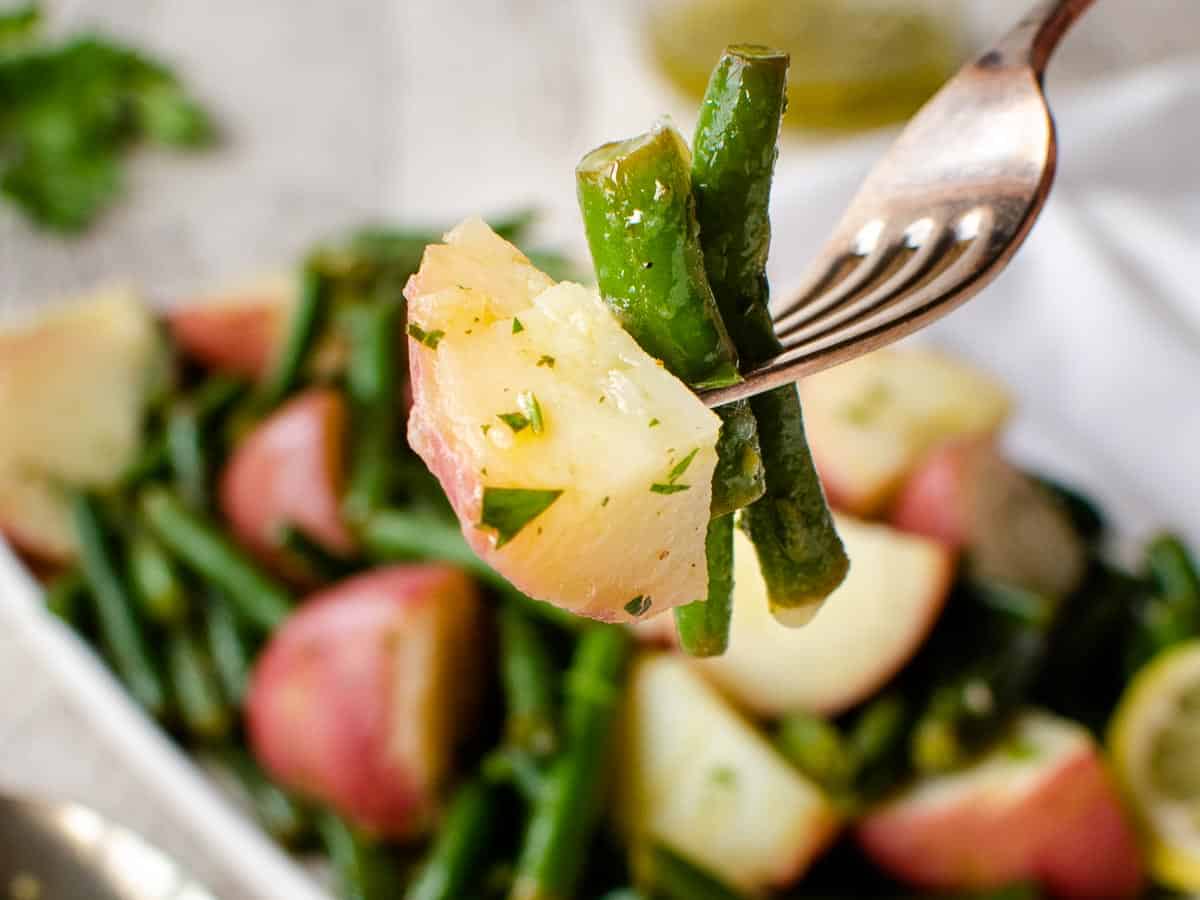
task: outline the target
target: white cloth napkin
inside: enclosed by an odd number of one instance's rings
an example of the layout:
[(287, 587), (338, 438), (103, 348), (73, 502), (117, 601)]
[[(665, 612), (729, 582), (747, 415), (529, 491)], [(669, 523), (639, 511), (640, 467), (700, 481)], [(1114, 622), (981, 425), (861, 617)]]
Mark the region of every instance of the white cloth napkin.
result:
[[(1200, 64), (1185, 61), (1139, 70), (1080, 89), (1051, 93), (1062, 149), (1057, 183), (1042, 217), (1011, 267), (985, 292), (935, 326), (926, 337), (976, 359), (1012, 385), (1022, 407), (1018, 431), (1050, 430), (1065, 447), (1046, 463), (1089, 481), (1087, 487), (1134, 518), (1121, 523), (1137, 537), (1149, 527), (1176, 526), (1200, 543), (1200, 400), (1200, 134)], [(794, 283), (881, 147), (859, 147), (840, 161), (809, 160), (782, 171), (776, 202), (773, 265), (777, 292)]]

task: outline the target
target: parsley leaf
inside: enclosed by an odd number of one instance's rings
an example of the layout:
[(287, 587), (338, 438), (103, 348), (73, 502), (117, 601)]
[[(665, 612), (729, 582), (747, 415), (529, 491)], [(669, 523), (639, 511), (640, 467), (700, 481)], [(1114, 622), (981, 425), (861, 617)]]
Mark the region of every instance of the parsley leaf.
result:
[(638, 595), (624, 605), (624, 610), (632, 616), (639, 617), (645, 614), (650, 608), (652, 604), (651, 597), (644, 595)]
[(545, 366), (550, 368), (554, 368), (556, 361), (554, 357), (549, 355), (542, 355), (538, 360), (536, 364), (537, 367), (541, 367)]
[(535, 395), (531, 392), (520, 392), (517, 398), (518, 405), (535, 434), (541, 434), (544, 430), (544, 419), (541, 407)]
[(525, 330), (523, 325), (518, 318), (514, 317), (512, 324), (512, 334), (517, 334)]
[(651, 485), (650, 491), (658, 494), (669, 495), (688, 490), (691, 485), (687, 485), (664, 483), (655, 483)]
[(41, 14), (34, 3), (0, 15), (0, 167), (0, 191), (38, 225), (63, 232), (79, 232), (91, 224), (122, 190), (122, 157), (142, 140), (178, 147), (203, 147), (213, 142), (216, 132), (210, 118), (167, 67), (132, 49), (96, 36), (80, 37), (56, 44), (45, 42), (37, 32)]
[(686, 471), (697, 454), (699, 448), (696, 448), (673, 467), (668, 476), (668, 482), (673, 483), (677, 481)]
[(497, 417), (507, 425), (515, 434), (530, 426), (530, 420), (524, 415), (518, 412), (498, 414)]
[(407, 330), (409, 335), (422, 344), (432, 349), (436, 350), (441, 340), (446, 333), (442, 330), (434, 330), (427, 332), (415, 323), (410, 323)]
[(510, 541), (527, 525), (541, 514), (563, 494), (561, 490), (484, 487), (481, 518), (479, 526), (494, 529), (497, 535), (496, 548), (500, 548)]

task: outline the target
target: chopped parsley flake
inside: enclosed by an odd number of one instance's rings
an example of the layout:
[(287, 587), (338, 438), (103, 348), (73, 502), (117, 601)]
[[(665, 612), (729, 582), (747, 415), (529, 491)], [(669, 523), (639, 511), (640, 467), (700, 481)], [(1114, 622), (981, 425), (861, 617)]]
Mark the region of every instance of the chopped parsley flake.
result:
[(525, 330), (523, 325), (518, 318), (514, 317), (512, 324), (512, 334), (517, 334)]
[(601, 507), (605, 507), (609, 504), (610, 500), (610, 496), (605, 496), (601, 503)]
[(737, 779), (737, 774), (735, 770), (728, 766), (722, 765), (712, 769), (710, 779), (716, 784), (723, 787), (732, 787), (736, 785)]
[(661, 483), (655, 483), (651, 485), (650, 491), (658, 494), (669, 495), (688, 490), (691, 485)]
[(441, 330), (435, 330), (427, 332), (415, 323), (408, 324), (408, 334), (420, 343), (432, 349), (436, 349), (445, 332)]
[(658, 426), (661, 424), (659, 418), (652, 418), (649, 422), (648, 427), (653, 428)]
[(497, 418), (506, 424), (514, 433), (518, 433), (526, 428), (530, 426), (530, 421), (526, 416), (519, 412), (497, 414)]
[(1038, 756), (1038, 748), (1027, 737), (1017, 735), (1013, 737), (1005, 743), (1004, 750), (1007, 756), (1016, 761), (1022, 761), (1034, 759)]
[(496, 544), (497, 549), (509, 542), (527, 525), (541, 514), (563, 494), (561, 490), (485, 487), (483, 493), (481, 519), (478, 527), (494, 529), (497, 537)]
[(651, 492), (658, 494), (667, 495), (678, 493), (689, 489), (691, 485), (677, 484), (678, 480), (686, 471), (697, 454), (699, 448), (695, 448), (672, 468), (668, 475), (666, 483), (653, 483), (650, 488)]
[(481, 424), (481, 431), (485, 436), (489, 431), (492, 426), (489, 424)]
[(538, 360), (536, 364), (537, 367), (544, 367), (553, 368), (556, 363), (555, 357), (548, 355), (542, 355)]
[(638, 617), (643, 615), (648, 611), (652, 604), (651, 598), (645, 595), (638, 595), (624, 605), (624, 610), (633, 616)]
[(518, 405), (535, 434), (541, 434), (544, 430), (544, 419), (541, 407), (535, 395), (531, 392), (521, 392), (517, 398)]
[(668, 476), (668, 481), (673, 484), (684, 474), (697, 454), (699, 448), (696, 448), (673, 467)]

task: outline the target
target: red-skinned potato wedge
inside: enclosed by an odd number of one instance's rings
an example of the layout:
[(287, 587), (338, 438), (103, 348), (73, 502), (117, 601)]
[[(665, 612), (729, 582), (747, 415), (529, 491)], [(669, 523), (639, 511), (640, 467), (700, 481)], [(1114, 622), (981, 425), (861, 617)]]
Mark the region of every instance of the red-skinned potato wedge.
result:
[(947, 443), (931, 452), (909, 478), (898, 495), (890, 516), (891, 523), (904, 530), (936, 539), (951, 547), (968, 551), (971, 569), (981, 576), (1059, 595), (1070, 592), (1080, 583), (1086, 564), (1086, 549), (1063, 509), (1046, 491), (1005, 460), (991, 441), (975, 439)]
[(341, 498), (344, 479), (344, 438), (347, 420), (346, 404), (340, 392), (325, 388), (314, 388), (296, 396), (261, 423), (237, 444), (220, 478), (220, 505), (237, 540), (264, 561), (287, 573), (287, 559), (278, 551), (278, 536), (282, 527), (291, 524), (335, 554), (351, 554), (356, 543), (341, 514)]
[(480, 598), (472, 581), (460, 571), (440, 564), (385, 567), (353, 578), (311, 597), (274, 635), (256, 663), (246, 705), (247, 729), (256, 758), (280, 782), (322, 801), (370, 833), (396, 839), (410, 838), (426, 829), (437, 813), (444, 783), (452, 767), (455, 745), (468, 725), (481, 675), (482, 631)]
[(867, 523), (838, 514), (836, 523), (852, 563), (846, 580), (837, 588), (811, 622), (797, 629), (783, 627), (772, 617), (753, 546), (739, 529), (735, 538), (735, 589), (729, 649), (722, 655), (693, 663), (740, 707), (769, 718), (802, 711), (832, 716), (859, 703), (888, 681), (918, 650), (944, 607), (955, 573), (955, 553), (937, 542), (897, 531), (885, 525)]
[(1007, 418), (1011, 404), (1006, 390), (991, 377), (962, 362), (926, 349), (883, 349), (807, 378), (800, 383), (809, 443), (829, 500), (838, 509), (869, 518), (882, 510), (901, 483), (929, 449), (948, 439), (996, 432)]
[(294, 301), (294, 289), (291, 277), (282, 274), (267, 276), (208, 296), (184, 301), (167, 312), (166, 318), (173, 341), (189, 356), (208, 367), (255, 380), (261, 379), (268, 373), (285, 335), (288, 316)]
[(706, 596), (705, 548), (719, 419), (682, 383), (636, 345), (593, 290), (565, 282), (557, 285), (479, 220), (468, 220), (446, 236), (446, 243), (427, 246), (419, 272), (408, 283), (411, 382), (415, 401), (407, 424), (410, 444), (440, 481), (474, 550), (522, 591), (580, 614), (608, 621), (630, 622)]
[(797, 881), (834, 838), (840, 825), (838, 812), (821, 790), (779, 755), (767, 739), (720, 696), (684, 659), (672, 653), (646, 654), (632, 669), (621, 731), (616, 812), (621, 828), (635, 840), (647, 838), (666, 843), (737, 889), (756, 896), (766, 888), (786, 886)]
[(76, 548), (64, 488), (72, 485), (103, 488), (117, 480), (139, 451), (142, 417), (156, 373), (161, 374), (162, 349), (150, 314), (131, 291), (113, 288), (77, 300), (37, 320), (0, 333), (0, 531), (25, 555), (45, 563), (64, 563), (73, 558)]
[(1007, 740), (968, 768), (952, 774), (923, 778), (882, 806), (869, 812), (856, 828), (858, 841), (873, 861), (898, 879), (925, 889), (953, 891), (992, 888), (1034, 879), (1054, 896), (1073, 898), (1121, 898), (1138, 896), (1143, 884), (1143, 865), (1137, 842), (1095, 743), (1083, 727), (1036, 711), (1021, 714)]

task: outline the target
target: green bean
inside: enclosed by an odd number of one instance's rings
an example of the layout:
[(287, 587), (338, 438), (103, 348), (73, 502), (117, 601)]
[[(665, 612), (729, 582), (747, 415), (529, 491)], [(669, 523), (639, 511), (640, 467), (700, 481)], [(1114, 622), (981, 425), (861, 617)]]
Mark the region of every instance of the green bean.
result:
[(846, 788), (852, 773), (852, 759), (845, 738), (834, 724), (818, 716), (805, 713), (794, 713), (783, 719), (780, 723), (775, 742), (782, 755), (815, 782), (832, 792), (840, 792)]
[(276, 546), (285, 553), (311, 580), (322, 583), (334, 582), (346, 577), (356, 569), (353, 562), (332, 553), (297, 527), (288, 523), (279, 528), (275, 541)]
[[(740, 45), (727, 49), (709, 81), (694, 139), (695, 154), (691, 175), (706, 269), (717, 304), (744, 363), (754, 366), (773, 356), (781, 347), (770, 321), (765, 267), (770, 239), (768, 204), (786, 92), (788, 54), (759, 47)], [(836, 531), (809, 451), (796, 386), (786, 385), (751, 399), (765, 475), (765, 495), (744, 512), (742, 525), (756, 547), (773, 611), (788, 624), (801, 624), (845, 577), (849, 562)]]
[(146, 441), (133, 461), (120, 476), (119, 483), (125, 488), (135, 488), (166, 471), (168, 467), (168, 456), (167, 443), (165, 434), (155, 434)]
[(402, 296), (386, 298), (371, 305), (353, 308), (345, 320), (350, 336), (350, 351), (347, 382), (357, 421), (356, 436), (351, 474), (342, 507), (350, 521), (359, 522), (384, 505), (389, 493), (393, 459), (396, 453), (399, 404), (398, 396), (405, 343), (397, 339), (404, 308)]
[(154, 716), (161, 717), (167, 712), (168, 694), (141, 630), (132, 593), (120, 574), (120, 566), (111, 548), (109, 538), (98, 503), (89, 494), (74, 495), (72, 502), (72, 517), (80, 549), (80, 565), (95, 605), (97, 623), (106, 649), (119, 676), (136, 701)]
[(310, 355), (318, 340), (328, 310), (330, 286), (328, 278), (313, 265), (305, 265), (301, 280), (300, 295), (290, 315), (287, 335), (282, 349), (261, 389), (258, 404), (260, 409), (269, 410), (279, 405), (299, 384)]
[(854, 803), (860, 808), (876, 801), (895, 787), (909, 774), (910, 769), (906, 751), (911, 723), (907, 699), (898, 691), (890, 691), (874, 698), (859, 712), (845, 735), (846, 750), (852, 767), (851, 783)]
[(189, 402), (200, 422), (208, 426), (215, 417), (223, 415), (241, 399), (245, 396), (250, 386), (243, 380), (224, 375), (214, 375), (206, 379), (201, 386), (192, 393)]
[(310, 810), (301, 799), (272, 782), (248, 753), (238, 747), (224, 746), (213, 752), (210, 757), (220, 769), (234, 778), (253, 808), (257, 820), (273, 838), (286, 846), (295, 847), (305, 842), (311, 833), (313, 824)]
[(183, 723), (189, 733), (199, 740), (213, 741), (225, 738), (231, 730), (233, 719), (231, 711), (222, 695), (213, 666), (204, 649), (186, 630), (175, 629), (167, 634), (167, 657), (171, 683)]
[(566, 630), (577, 630), (585, 624), (570, 612), (522, 594), (476, 555), (467, 543), (459, 528), (440, 515), (399, 509), (380, 510), (370, 517), (360, 530), (360, 537), (368, 556), (377, 561), (437, 560), (455, 564), (520, 605), (526, 612)]
[(742, 900), (743, 895), (721, 882), (715, 875), (660, 842), (640, 852), (637, 868), (639, 881), (651, 896), (663, 900)]
[(573, 897), (599, 816), (603, 789), (602, 778), (610, 747), (613, 726), (627, 663), (631, 653), (631, 639), (625, 630), (614, 626), (592, 625), (582, 634), (566, 678), (566, 747), (549, 770), (545, 786), (531, 812), (518, 862), (511, 900), (558, 900)]
[(149, 620), (159, 625), (173, 625), (182, 622), (188, 614), (188, 605), (186, 593), (170, 558), (150, 533), (139, 527), (134, 532), (128, 544), (128, 564), (130, 581), (143, 613)]
[(545, 783), (545, 776), (537, 761), (527, 750), (510, 746), (502, 746), (492, 751), (484, 758), (481, 768), (484, 778), (493, 784), (508, 784), (515, 788), (527, 803), (535, 803), (542, 793)]
[(140, 505), (143, 518), (158, 538), (175, 556), (198, 574), (226, 591), (234, 607), (246, 622), (265, 632), (270, 632), (286, 618), (293, 604), (293, 598), (285, 588), (264, 572), (227, 538), (216, 525), (203, 516), (188, 509), (180, 499), (164, 488), (149, 488), (141, 494)]
[(467, 783), (458, 789), (444, 821), (439, 828), (428, 860), (416, 880), (411, 883), (405, 893), (405, 900), (457, 900), (471, 895), (471, 888), (478, 878), (482, 860), (486, 854), (495, 814), (493, 790), (485, 781), (476, 780)]
[[(978, 600), (978, 595), (998, 590), (1017, 591), (1022, 589), (977, 582), (970, 587), (976, 596), (976, 627), (987, 642), (966, 654), (965, 660), (949, 662), (950, 671), (941, 673), (917, 719), (911, 738), (912, 763), (919, 772), (943, 772), (961, 767), (1003, 732), (1014, 713), (1030, 693), (1046, 654), (1053, 615), (1049, 614), (1032, 619), (1014, 617), (1008, 609), (998, 609)], [(1044, 603), (1057, 609), (1058, 601), (1046, 596)]]
[(724, 653), (728, 646), (733, 600), (733, 558), (734, 516), (731, 514), (710, 520), (706, 540), (708, 574), (708, 592), (706, 600), (689, 604), (675, 609), (674, 615), (681, 648), (691, 656), (702, 657), (718, 656)]
[(1132, 674), (1165, 649), (1200, 634), (1200, 580), (1192, 557), (1180, 539), (1174, 535), (1162, 534), (1151, 540), (1145, 551), (1145, 564), (1147, 576), (1155, 591), (1146, 598), (1139, 608), (1135, 627), (1126, 650), (1126, 671)]
[(550, 652), (536, 624), (530, 620), (521, 608), (509, 601), (502, 604), (499, 614), (500, 646), (500, 671), (507, 707), (506, 739), (512, 746), (523, 749), (537, 757), (544, 757), (554, 752), (558, 745), (555, 697), (556, 679)]
[[(687, 147), (671, 127), (661, 126), (646, 135), (601, 147), (586, 156), (577, 169), (579, 201), (602, 295), (616, 316), (645, 350), (662, 361), (668, 370), (696, 389), (738, 382), (736, 352), (723, 323), (705, 273), (691, 194)], [(713, 483), (712, 515), (721, 517), (761, 497), (764, 486), (755, 422), (748, 403), (741, 401), (722, 407), (717, 469)]]
[(167, 451), (175, 488), (181, 498), (191, 507), (202, 510), (208, 507), (209, 468), (201, 424), (194, 410), (187, 403), (179, 403), (174, 406), (168, 416), (166, 428)]
[(235, 707), (241, 707), (247, 693), (253, 656), (252, 648), (224, 592), (214, 588), (209, 591), (203, 619), (205, 639), (208, 653), (225, 698)]
[(697, 389), (738, 383), (737, 354), (722, 321), (707, 278), (697, 228), (688, 167), (688, 151), (682, 138), (671, 126), (661, 125), (645, 135), (601, 146), (584, 157), (576, 171), (580, 205), (602, 295), (626, 328), (647, 352), (663, 361), (667, 369)]
[(81, 630), (84, 623), (84, 607), (87, 601), (87, 583), (79, 569), (70, 569), (55, 577), (46, 587), (45, 596), (45, 603), (48, 610), (61, 620), (77, 630)]
[(334, 869), (342, 900), (393, 900), (401, 894), (403, 881), (395, 861), (387, 854), (386, 849), (356, 833), (349, 825), (333, 814), (323, 813), (317, 819), (317, 829)]
[(1033, 700), (1061, 714), (1085, 723), (1100, 736), (1128, 680), (1129, 669), (1112, 663), (1130, 655), (1131, 638), (1140, 632), (1140, 617), (1153, 594), (1151, 588), (1141, 580), (1097, 559), (1092, 559), (1082, 586), (1066, 598), (1054, 625)]

